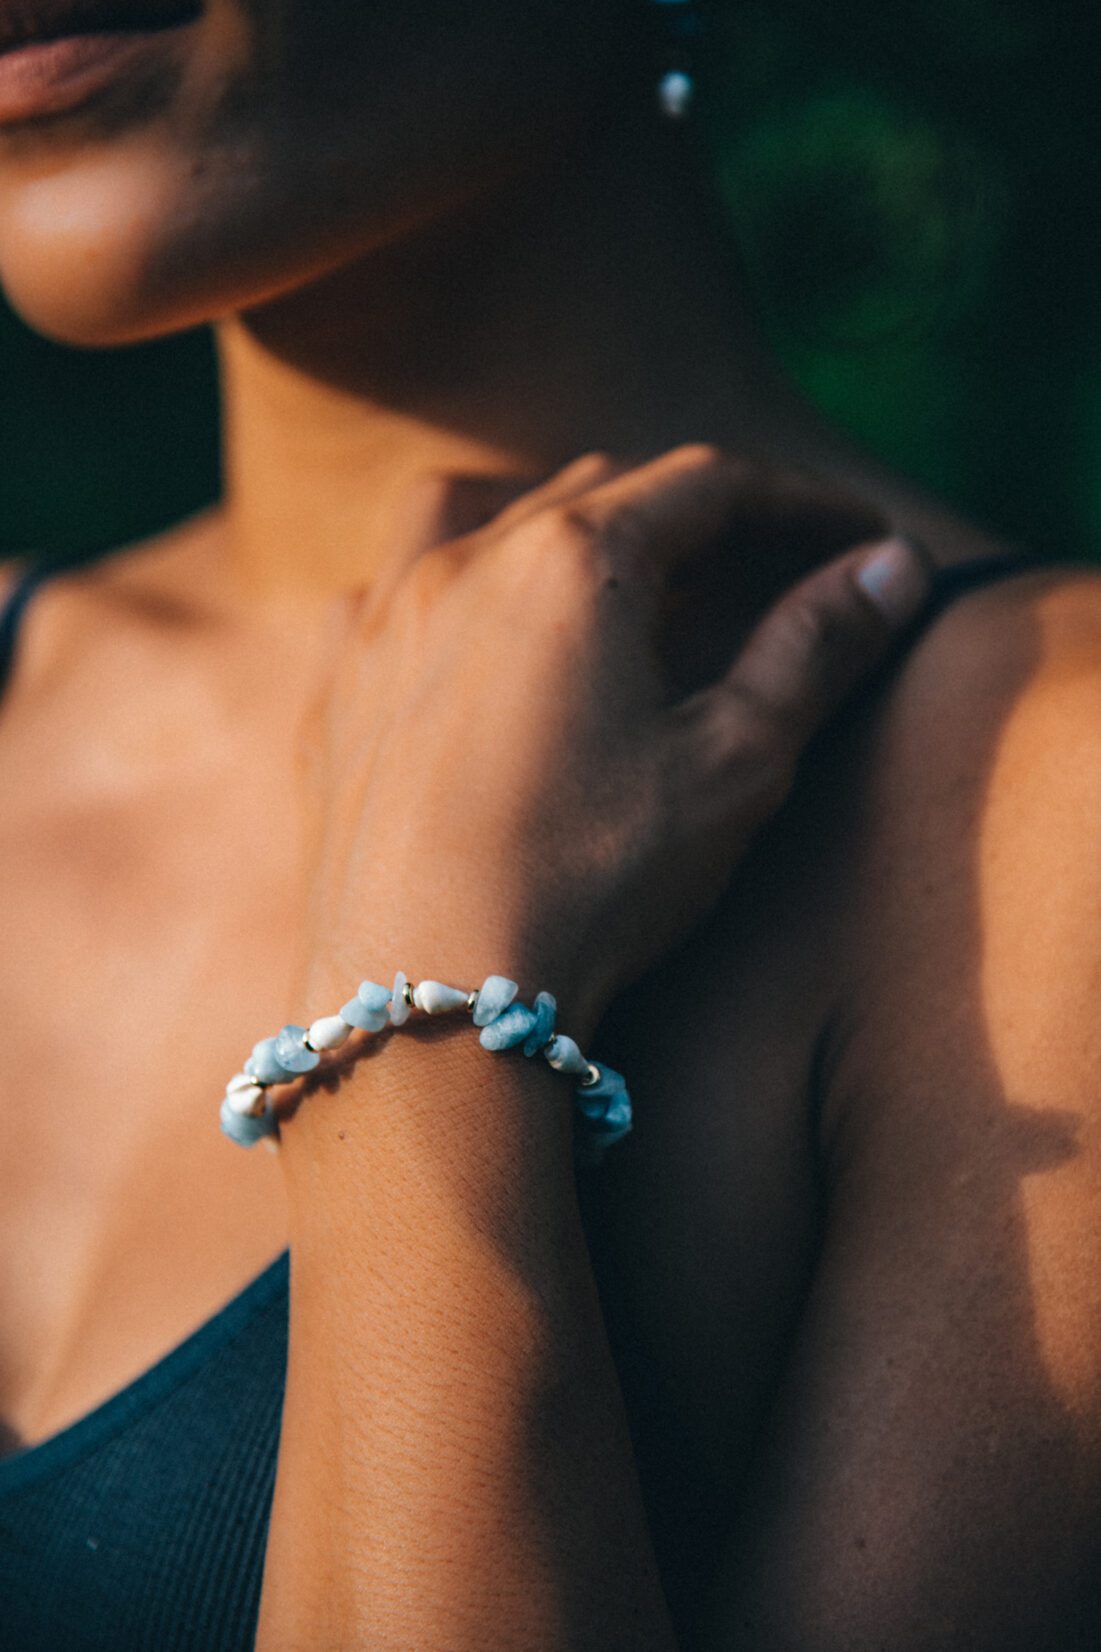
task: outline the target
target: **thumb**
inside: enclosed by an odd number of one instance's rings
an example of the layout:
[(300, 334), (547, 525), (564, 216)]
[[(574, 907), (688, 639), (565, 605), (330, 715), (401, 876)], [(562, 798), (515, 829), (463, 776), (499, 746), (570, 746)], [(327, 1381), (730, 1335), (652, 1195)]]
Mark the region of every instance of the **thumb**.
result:
[(932, 568), (922, 551), (909, 540), (891, 538), (853, 550), (821, 567), (781, 598), (758, 624), (720, 682), (696, 695), (696, 709), (720, 737), (724, 723), (731, 744), (737, 743), (747, 707), (778, 730), (787, 730), (799, 752), (867, 674), (885, 659), (895, 638), (919, 615), (931, 592)]

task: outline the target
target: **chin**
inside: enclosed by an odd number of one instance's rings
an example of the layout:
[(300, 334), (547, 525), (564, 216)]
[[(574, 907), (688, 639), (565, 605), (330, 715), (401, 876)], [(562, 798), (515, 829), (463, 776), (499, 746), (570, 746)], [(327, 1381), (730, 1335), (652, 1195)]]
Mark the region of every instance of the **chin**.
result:
[[(490, 11), (467, 12), (438, 0), (418, 0), (418, 8), (441, 29), (445, 14), (462, 38), (448, 41), (441, 60), (390, 17), (382, 73), (358, 34), (345, 20), (347, 0), (253, 0), (260, 22), (289, 12), (302, 21), (319, 5), (333, 38), (317, 56), (278, 54), (279, 30), (270, 25), (274, 69), (244, 29), (232, 31), (246, 0), (208, 0), (201, 17), (140, 58), (147, 71), (84, 107), (0, 137), (0, 282), (18, 313), (35, 329), (61, 342), (89, 348), (139, 342), (238, 313), (294, 290), (417, 229), (512, 171), (529, 147), (539, 151), (559, 129), (564, 66), (556, 76), (525, 47), (524, 63), (511, 63), (520, 37), (508, 44)], [(549, 0), (528, 0), (528, 8), (539, 14)]]
[(339, 249), (289, 232), (294, 220), (267, 210), (253, 198), (195, 191), (189, 168), (151, 164), (147, 153), (123, 164), (116, 152), (107, 164), (70, 167), (0, 193), (0, 282), (13, 308), (32, 329), (67, 345), (96, 349), (142, 342), (217, 320), (305, 283), (339, 256)]
[(438, 173), (404, 174), (402, 192), (393, 187), (399, 166), (367, 166), (355, 171), (315, 163), (308, 145), (292, 156), (284, 143), (275, 155), (260, 145), (178, 146), (169, 121), (112, 142), (66, 151), (28, 167), (0, 169), (0, 283), (13, 307), (34, 330), (65, 344), (94, 348), (141, 342), (225, 318), (294, 291), (443, 215), (451, 195), (437, 195)]
[(186, 325), (186, 318), (173, 316), (172, 306), (155, 300), (149, 279), (170, 196), (157, 170), (131, 156), (128, 164), (116, 153), (108, 167), (89, 157), (83, 165), (40, 169), (38, 175), (0, 190), (0, 280), (12, 305), (29, 325), (53, 339), (76, 345), (103, 346), (136, 341)]
[(192, 323), (186, 316), (153, 308), (123, 283), (96, 282), (94, 286), (74, 291), (67, 272), (36, 268), (25, 281), (18, 271), (4, 281), (4, 293), (11, 307), (31, 329), (54, 342), (83, 349), (103, 349), (143, 342), (187, 329)]

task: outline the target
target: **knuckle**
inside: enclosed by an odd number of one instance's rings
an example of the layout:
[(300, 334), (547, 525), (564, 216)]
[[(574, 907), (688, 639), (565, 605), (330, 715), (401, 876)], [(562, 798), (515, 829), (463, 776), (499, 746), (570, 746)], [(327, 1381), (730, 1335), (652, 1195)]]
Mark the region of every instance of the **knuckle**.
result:
[(508, 534), (498, 549), (504, 569), (514, 577), (546, 578), (553, 570), (556, 579), (572, 566), (583, 567), (589, 557), (594, 528), (586, 519), (583, 507), (571, 504), (558, 504), (546, 509)]
[(790, 722), (779, 711), (745, 692), (734, 689), (729, 693), (732, 703), (726, 759), (727, 773), (739, 796), (751, 810), (765, 816), (781, 804), (793, 785), (799, 752), (799, 743)]
[(641, 554), (645, 553), (653, 537), (654, 530), (643, 503), (627, 499), (619, 502), (614, 510), (603, 522), (600, 536), (602, 547), (606, 554), (633, 562)]
[(676, 732), (673, 743), (680, 751), (683, 776), (678, 790), (701, 787), (720, 818), (752, 831), (769, 819), (785, 803), (794, 782), (802, 743), (783, 717), (749, 688), (726, 681), (686, 704), (675, 722)]
[(749, 770), (770, 766), (778, 754), (786, 754), (791, 746), (790, 730), (782, 715), (758, 695), (738, 685), (732, 684), (726, 689), (726, 739), (727, 761), (735, 766)]
[(603, 525), (596, 510), (587, 500), (565, 502), (555, 507), (549, 514), (549, 520), (562, 544), (585, 554), (591, 550), (601, 531)]
[(569, 617), (590, 603), (601, 576), (602, 558), (599, 527), (583, 504), (562, 504), (551, 507), (510, 537), (501, 550), (503, 559), (498, 565), (498, 573), (517, 600), (551, 619)]
[(828, 656), (846, 649), (853, 643), (853, 616), (835, 604), (829, 604), (809, 595), (797, 595), (790, 599), (778, 617), (781, 637), (796, 660)]
[(555, 569), (590, 583), (606, 570), (609, 540), (618, 536), (617, 521), (621, 513), (618, 509), (612, 518), (605, 517), (586, 501), (574, 501), (556, 507), (550, 514), (550, 551), (553, 556)]
[(597, 546), (602, 526), (593, 507), (579, 501), (571, 501), (563, 506), (556, 506), (549, 515), (546, 550), (554, 557), (555, 567), (574, 568), (575, 572), (585, 572), (597, 554)]

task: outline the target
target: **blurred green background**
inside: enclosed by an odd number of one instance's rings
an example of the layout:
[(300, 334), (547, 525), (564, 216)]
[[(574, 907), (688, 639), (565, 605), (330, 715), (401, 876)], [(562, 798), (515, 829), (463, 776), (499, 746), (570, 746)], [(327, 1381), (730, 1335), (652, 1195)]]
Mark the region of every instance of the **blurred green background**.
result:
[[(1053, 554), (1094, 555), (1101, 544), (1101, 303), (1097, 284), (1099, 177), (1098, 12), (1051, 0), (829, 0), (712, 1), (701, 68), (697, 139), (723, 214), (734, 230), (771, 337), (789, 367), (821, 406), (878, 452), (996, 530)], [(150, 531), (211, 499), (219, 486), (212, 354), (203, 333), (109, 354), (69, 351), (39, 340), (0, 308), (0, 553), (90, 553)]]

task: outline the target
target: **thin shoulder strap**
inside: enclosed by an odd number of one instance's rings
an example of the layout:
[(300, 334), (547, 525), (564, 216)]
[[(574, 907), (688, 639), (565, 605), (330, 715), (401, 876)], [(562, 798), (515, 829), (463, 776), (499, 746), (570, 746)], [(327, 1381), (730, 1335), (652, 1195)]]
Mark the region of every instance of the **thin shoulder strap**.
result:
[(38, 588), (58, 570), (59, 564), (47, 560), (28, 564), (17, 576), (0, 610), (0, 696), (5, 691), (13, 667), (20, 624), (27, 607)]
[(930, 606), (925, 618), (934, 617), (957, 598), (971, 591), (1016, 575), (1050, 566), (1050, 561), (1024, 549), (1019, 549), (992, 556), (971, 558), (939, 569), (934, 580)]

